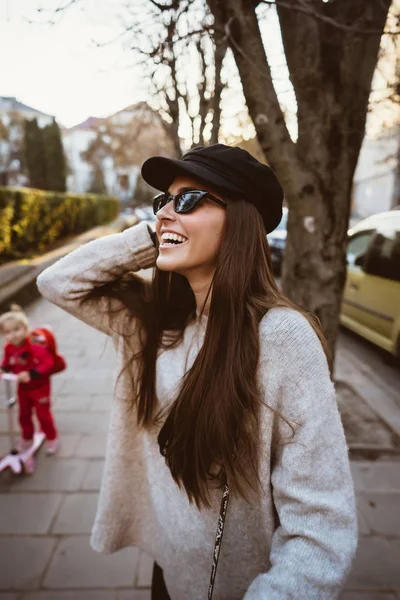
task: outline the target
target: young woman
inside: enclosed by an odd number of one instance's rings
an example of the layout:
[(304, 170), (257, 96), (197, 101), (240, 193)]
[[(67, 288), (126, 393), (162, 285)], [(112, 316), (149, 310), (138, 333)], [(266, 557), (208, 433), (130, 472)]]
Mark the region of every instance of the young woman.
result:
[[(274, 283), (266, 234), (280, 223), (283, 192), (273, 172), (241, 149), (218, 145), (191, 150), (179, 161), (154, 156), (143, 165), (143, 178), (164, 193), (155, 198), (156, 235), (143, 224), (87, 244), (46, 270), (37, 281), (42, 294), (75, 316), (111, 336), (116, 349), (120, 374), (116, 383), (104, 476), (91, 543), (97, 551), (112, 552), (129, 545), (140, 547), (155, 559), (153, 599), (206, 600), (222, 493), (228, 483), (230, 493), (213, 600), (330, 600), (338, 597), (349, 570), (356, 546), (356, 516), (347, 449), (330, 376), (323, 337), (317, 324), (286, 300)], [(136, 273), (156, 265), (152, 282)]]

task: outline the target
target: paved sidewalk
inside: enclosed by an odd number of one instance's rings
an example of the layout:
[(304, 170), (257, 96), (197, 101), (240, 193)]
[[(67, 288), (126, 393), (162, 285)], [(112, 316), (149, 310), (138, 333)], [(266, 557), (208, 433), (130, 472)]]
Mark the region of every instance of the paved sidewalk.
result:
[[(66, 356), (69, 369), (53, 378), (54, 411), (62, 442), (59, 454), (49, 458), (41, 451), (36, 472), (32, 477), (1, 478), (2, 486), (0, 499), (0, 591), (1, 600), (150, 600), (149, 589), (153, 562), (137, 549), (130, 548), (109, 556), (96, 553), (89, 547), (89, 536), (93, 522), (103, 467), (110, 405), (112, 400), (114, 355), (111, 343), (102, 335), (44, 300), (38, 300), (27, 310), (31, 323), (53, 325), (60, 343), (60, 351)], [(0, 412), (0, 456), (8, 451), (6, 414), (3, 408)]]
[[(36, 473), (31, 477), (1, 478), (0, 514), (0, 600), (149, 600), (152, 562), (142, 551), (130, 548), (113, 555), (101, 555), (92, 551), (89, 545), (89, 536), (94, 516), (103, 465), (110, 405), (112, 400), (114, 353), (110, 342), (103, 336), (44, 300), (31, 304), (27, 312), (33, 325), (48, 323), (53, 326), (70, 369), (54, 378), (54, 410), (62, 441), (60, 453), (54, 457), (48, 457), (41, 452)], [(360, 544), (355, 564), (342, 600), (400, 600), (400, 461), (386, 460), (373, 463), (360, 461), (352, 464), (359, 506)], [(8, 450), (5, 410), (0, 409), (0, 455)]]

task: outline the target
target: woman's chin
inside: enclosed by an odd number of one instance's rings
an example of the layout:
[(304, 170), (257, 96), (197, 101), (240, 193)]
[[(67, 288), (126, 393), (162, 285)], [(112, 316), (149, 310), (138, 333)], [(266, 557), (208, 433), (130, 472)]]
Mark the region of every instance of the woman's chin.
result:
[(162, 271), (170, 271), (177, 272), (182, 268), (182, 264), (178, 260), (174, 260), (172, 257), (168, 257), (160, 255), (159, 255), (157, 259), (156, 264), (157, 268), (161, 270)]

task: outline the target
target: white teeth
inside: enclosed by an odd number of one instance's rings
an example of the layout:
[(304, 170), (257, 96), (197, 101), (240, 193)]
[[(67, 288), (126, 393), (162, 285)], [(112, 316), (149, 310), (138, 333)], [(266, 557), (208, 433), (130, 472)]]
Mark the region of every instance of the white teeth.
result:
[(162, 241), (174, 241), (182, 243), (186, 241), (186, 238), (177, 234), (173, 233), (171, 233), (165, 232), (167, 233), (163, 233), (161, 236)]

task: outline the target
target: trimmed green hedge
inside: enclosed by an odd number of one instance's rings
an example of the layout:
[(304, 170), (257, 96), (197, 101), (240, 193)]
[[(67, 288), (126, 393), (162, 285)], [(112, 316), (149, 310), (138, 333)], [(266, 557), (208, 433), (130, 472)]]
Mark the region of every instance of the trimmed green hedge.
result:
[(56, 241), (66, 236), (81, 233), (93, 227), (104, 224), (116, 218), (119, 212), (120, 206), (118, 199), (110, 196), (93, 194), (77, 194), (41, 191), (36, 189), (4, 187), (0, 186), (0, 258), (17, 258), (29, 253), (42, 251)]

